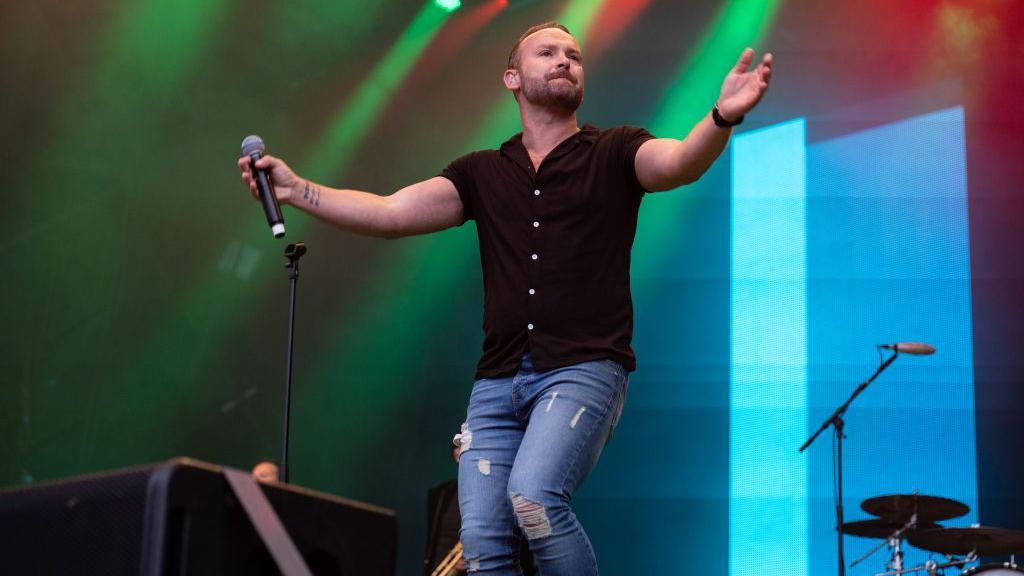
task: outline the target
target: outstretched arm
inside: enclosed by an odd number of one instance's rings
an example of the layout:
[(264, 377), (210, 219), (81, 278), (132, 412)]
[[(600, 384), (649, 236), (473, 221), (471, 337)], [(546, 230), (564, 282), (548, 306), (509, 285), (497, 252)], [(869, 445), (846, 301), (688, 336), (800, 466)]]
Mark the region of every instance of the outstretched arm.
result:
[[(257, 161), (257, 167), (269, 170), (279, 201), (300, 209), (336, 227), (359, 234), (387, 238), (394, 238), (437, 231), (461, 224), (464, 220), (462, 203), (454, 184), (446, 178), (436, 177), (408, 186), (388, 196), (382, 196), (355, 190), (329, 188), (299, 177), (281, 159), (268, 155)], [(255, 182), (252, 177), (249, 157), (241, 157), (238, 162), (242, 177), (254, 198), (258, 198)]]
[[(732, 128), (716, 126), (710, 113), (698, 122), (683, 141), (669, 138), (652, 139), (641, 145), (637, 152), (635, 162), (637, 177), (645, 189), (652, 191), (669, 190), (695, 181), (703, 175), (724, 149), (732, 132)], [(764, 55), (760, 64), (749, 71), (755, 52), (748, 47), (741, 55), (737, 63), (725, 78), (717, 105), (720, 115), (726, 121), (733, 122), (754, 108), (767, 90), (771, 75), (773, 57), (769, 52)]]

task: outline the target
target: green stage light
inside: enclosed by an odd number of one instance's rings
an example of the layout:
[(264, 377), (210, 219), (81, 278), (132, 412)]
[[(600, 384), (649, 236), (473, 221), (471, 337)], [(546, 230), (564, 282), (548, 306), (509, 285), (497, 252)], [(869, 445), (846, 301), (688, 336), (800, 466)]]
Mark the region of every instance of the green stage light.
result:
[(451, 13), (461, 7), (461, 0), (435, 0), (436, 4), (441, 8)]
[[(163, 317), (153, 322), (162, 329), (120, 373), (118, 384), (122, 386), (147, 380), (158, 374), (164, 382), (185, 382), (212, 369), (216, 358), (207, 351), (217, 349), (245, 317), (245, 307), (271, 287), (267, 282), (251, 286), (248, 280), (235, 274), (227, 274), (220, 267), (208, 271), (178, 299), (178, 305), (169, 308)], [(301, 173), (307, 173), (314, 179), (333, 179), (332, 175), (344, 173), (363, 138), (372, 129), (384, 106), (411, 66), (448, 18), (449, 13), (440, 9), (432, 2), (427, 2), (347, 101), (343, 103), (306, 158), (299, 162)], [(183, 403), (185, 397), (178, 395), (178, 389), (168, 384), (148, 388), (148, 405), (168, 408)], [(234, 242), (258, 258), (266, 254), (251, 247), (247, 239), (266, 235), (266, 225), (255, 217), (245, 221)], [(311, 221), (307, 218), (295, 218), (289, 221), (288, 233), (291, 238), (300, 238)], [(127, 49), (135, 44), (124, 42)], [(109, 434), (117, 432), (112, 426)], [(188, 67), (180, 66), (183, 73)], [(158, 425), (163, 421), (153, 420)]]
[[(43, 479), (142, 461), (165, 448), (160, 427), (173, 419), (165, 401), (182, 393), (178, 385), (193, 376), (176, 360), (186, 339), (156, 338), (152, 359), (137, 371), (112, 371), (100, 382), (92, 376), (104, 366), (103, 353), (121, 348), (123, 358), (136, 357), (140, 348), (123, 351), (151, 333), (145, 328), (157, 323), (159, 315), (141, 301), (154, 302), (168, 294), (168, 287), (139, 289), (147, 279), (168, 277), (172, 268), (145, 265), (146, 255), (162, 246), (152, 222), (172, 220), (175, 207), (188, 202), (182, 197), (162, 204), (176, 190), (151, 181), (145, 194), (129, 194), (123, 184), (159, 169), (162, 161), (151, 153), (169, 139), (182, 142), (186, 137), (172, 122), (190, 122), (177, 103), (196, 95), (183, 88), (201, 80), (200, 70), (230, 13), (230, 3), (222, 0), (171, 2), (142, 0), (112, 3), (108, 21), (99, 24), (95, 34), (83, 40), (81, 70), (62, 78), (68, 87), (54, 100), (47, 119), (47, 145), (26, 163), (15, 186), (29, 190), (50, 190), (56, 193), (23, 195), (19, 210), (31, 216), (32, 225), (6, 240), (7, 254), (21, 253), (27, 266), (22, 281), (5, 281), (5, 306), (0, 315), (17, 318), (25, 333), (0, 345), (12, 360), (4, 368), (22, 376), (22, 393), (32, 392), (41, 380), (75, 389), (69, 400), (49, 401), (42, 410), (52, 419), (37, 418), (25, 425), (12, 460), (30, 476)], [(109, 219), (113, 205), (133, 217), (116, 219), (118, 224), (96, 230), (87, 223)], [(183, 318), (174, 334), (185, 336), (195, 324)], [(116, 249), (116, 267), (96, 256)], [(138, 330), (133, 339), (120, 339), (126, 325)], [(141, 442), (131, 442), (121, 433), (127, 426)], [(62, 352), (51, 359), (45, 350), (55, 344)], [(183, 237), (196, 230), (184, 222), (179, 230)], [(63, 193), (70, 181), (77, 181), (75, 194)], [(80, 394), (93, 400), (83, 411)], [(188, 162), (197, 167), (202, 164), (197, 153)], [(91, 453), (90, 446), (117, 447)], [(183, 316), (179, 308), (168, 315)]]
[[(661, 99), (661, 103), (648, 126), (656, 136), (683, 139), (694, 125), (705, 116), (716, 99), (723, 79), (746, 46), (759, 47), (761, 40), (770, 28), (784, 0), (725, 0), (700, 40), (681, 63), (675, 80)], [(681, 193), (678, 191), (651, 195), (641, 208), (640, 221), (634, 245), (633, 276), (645, 280), (663, 275), (668, 244), (664, 240), (684, 222), (696, 191), (706, 184), (706, 180), (700, 180)], [(762, 54), (758, 49), (757, 59)]]
[(439, 2), (424, 4), (410, 23), (355, 91), (336, 112), (316, 144), (310, 157), (300, 164), (300, 173), (307, 174), (310, 179), (332, 181), (348, 170), (364, 138), (375, 126), (391, 97), (400, 86), (419, 57), (448, 20), (450, 11), (438, 10)]

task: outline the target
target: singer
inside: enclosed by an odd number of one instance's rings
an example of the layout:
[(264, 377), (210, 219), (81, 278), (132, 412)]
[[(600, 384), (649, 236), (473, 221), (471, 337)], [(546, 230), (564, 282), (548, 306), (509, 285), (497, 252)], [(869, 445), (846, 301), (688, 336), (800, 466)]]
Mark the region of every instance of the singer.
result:
[[(577, 576), (599, 573), (594, 551), (569, 504), (573, 493), (592, 470), (622, 410), (630, 371), (635, 369), (629, 270), (639, 205), (645, 193), (669, 190), (697, 180), (724, 150), (734, 126), (761, 101), (771, 78), (772, 56), (768, 53), (753, 68), (754, 50), (747, 48), (725, 77), (717, 103), (684, 139), (656, 138), (643, 128), (578, 126), (576, 112), (584, 97), (584, 65), (580, 46), (564, 25), (551, 21), (528, 29), (513, 45), (502, 80), (518, 103), (523, 130), (496, 149), (475, 152), (454, 160), (439, 175), (386, 196), (320, 185), (299, 177), (279, 158), (264, 155), (255, 165), (270, 172), (278, 199), (340, 228), (361, 234), (390, 238), (435, 232), (476, 219), (484, 282), (484, 341), (460, 441), (459, 496), (465, 562), (472, 574), (519, 574), (517, 541), (524, 536), (543, 574)], [(258, 196), (248, 157), (239, 158), (240, 175), (254, 197)]]

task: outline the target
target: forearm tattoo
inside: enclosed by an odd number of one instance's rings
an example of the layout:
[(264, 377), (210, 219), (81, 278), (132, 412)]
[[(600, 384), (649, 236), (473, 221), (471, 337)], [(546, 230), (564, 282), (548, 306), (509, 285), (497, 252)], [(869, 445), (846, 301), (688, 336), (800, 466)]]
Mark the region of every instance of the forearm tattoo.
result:
[(318, 207), (320, 203), (320, 190), (318, 186), (314, 184), (312, 184), (307, 180), (304, 185), (304, 189), (303, 198), (312, 205)]

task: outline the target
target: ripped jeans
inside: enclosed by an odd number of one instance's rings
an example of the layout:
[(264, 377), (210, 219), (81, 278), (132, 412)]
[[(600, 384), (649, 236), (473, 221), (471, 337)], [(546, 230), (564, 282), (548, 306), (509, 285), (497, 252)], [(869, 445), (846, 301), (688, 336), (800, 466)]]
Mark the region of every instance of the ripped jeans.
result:
[(628, 381), (627, 372), (613, 360), (590, 361), (548, 371), (534, 372), (529, 354), (525, 356), (518, 372), (512, 377), (477, 380), (472, 389), (466, 426), (461, 437), (462, 453), (459, 466), (459, 502), (462, 515), (461, 540), (470, 574), (521, 575), (518, 559), (519, 538), (525, 537), (543, 576), (570, 576), (597, 575), (598, 569), (591, 543), (570, 506), (572, 494), (592, 470), (621, 413)]

